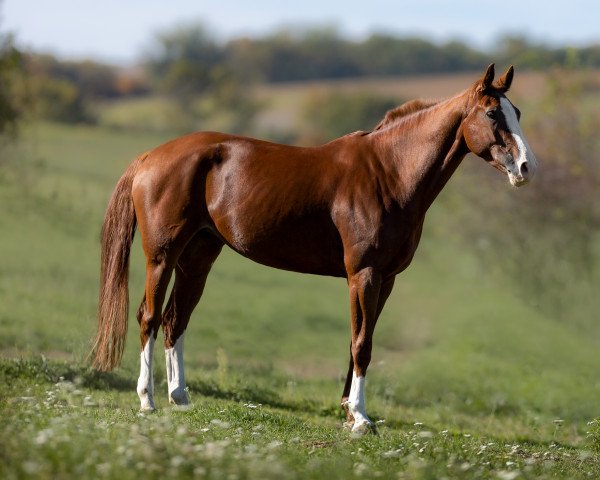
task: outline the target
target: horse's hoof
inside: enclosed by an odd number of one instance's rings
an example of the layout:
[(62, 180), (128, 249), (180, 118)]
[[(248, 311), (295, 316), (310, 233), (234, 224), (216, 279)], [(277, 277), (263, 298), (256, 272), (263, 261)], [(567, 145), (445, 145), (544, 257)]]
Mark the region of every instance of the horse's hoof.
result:
[(346, 421), (342, 424), (342, 428), (346, 430), (351, 431), (354, 425), (354, 421)]
[(181, 406), (188, 406), (190, 402), (186, 389), (178, 388), (169, 393), (169, 403), (174, 405)]
[(154, 405), (146, 404), (140, 406), (140, 413), (152, 413), (156, 412), (156, 409)]
[(352, 434), (359, 436), (370, 434), (378, 434), (377, 429), (375, 424), (368, 421), (360, 423), (355, 422), (351, 429)]

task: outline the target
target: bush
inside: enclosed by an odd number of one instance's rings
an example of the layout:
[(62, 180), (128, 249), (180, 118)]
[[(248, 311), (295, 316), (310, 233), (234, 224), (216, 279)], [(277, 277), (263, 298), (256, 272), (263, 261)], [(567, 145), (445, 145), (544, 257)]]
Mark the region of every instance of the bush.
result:
[(92, 116), (88, 113), (85, 100), (78, 87), (73, 83), (69, 81), (60, 79), (45, 77), (30, 78), (28, 88), (32, 95), (33, 101), (33, 110), (35, 115), (46, 120), (69, 123), (93, 122)]

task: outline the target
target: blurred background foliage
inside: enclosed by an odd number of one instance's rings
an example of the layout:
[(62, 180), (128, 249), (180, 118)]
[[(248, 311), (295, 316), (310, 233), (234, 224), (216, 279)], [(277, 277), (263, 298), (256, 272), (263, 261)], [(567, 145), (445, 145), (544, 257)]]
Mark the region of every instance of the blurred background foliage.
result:
[[(146, 50), (139, 65), (124, 67), (103, 64), (90, 60), (80, 61), (59, 59), (49, 54), (28, 51), (18, 52), (10, 35), (2, 36), (2, 70), (4, 77), (18, 62), (27, 74), (27, 81), (16, 86), (21, 96), (34, 99), (33, 111), (38, 118), (70, 123), (89, 122), (103, 122), (101, 105), (117, 100), (160, 98), (168, 100), (172, 112), (156, 111), (155, 115), (164, 115), (164, 128), (183, 131), (216, 126), (239, 133), (247, 131), (263, 106), (252, 94), (256, 85), (341, 79), (380, 78), (396, 76), (466, 72), (478, 71), (492, 59), (500, 65), (515, 64), (519, 70), (546, 70), (550, 68), (600, 68), (600, 46), (574, 47), (553, 47), (533, 42), (524, 37), (508, 36), (499, 40), (494, 51), (481, 51), (457, 40), (439, 44), (422, 38), (400, 37), (378, 33), (360, 41), (345, 39), (335, 28), (316, 28), (300, 30), (283, 30), (257, 38), (237, 38), (220, 42), (209, 28), (200, 23), (174, 28), (157, 34)], [(129, 127), (136, 129), (144, 128), (135, 116)], [(324, 135), (335, 136), (341, 131), (335, 127)], [(309, 113), (316, 99), (311, 98), (305, 110)], [(335, 109), (337, 100), (326, 101)], [(378, 105), (390, 98), (377, 99)], [(357, 105), (349, 105), (348, 110), (357, 109)], [(128, 126), (123, 118), (119, 126)], [(9, 90), (3, 85), (3, 93)]]
[(14, 92), (16, 83), (22, 79), (22, 58), (20, 53), (14, 45), (13, 36), (0, 33), (0, 135), (8, 136), (14, 135), (17, 124), (17, 120), (25, 103), (24, 98), (16, 98)]

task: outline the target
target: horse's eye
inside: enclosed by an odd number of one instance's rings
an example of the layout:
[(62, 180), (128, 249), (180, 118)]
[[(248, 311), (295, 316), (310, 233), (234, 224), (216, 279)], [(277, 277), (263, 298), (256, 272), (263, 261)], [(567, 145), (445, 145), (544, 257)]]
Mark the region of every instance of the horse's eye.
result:
[(494, 120), (497, 118), (497, 111), (495, 110), (490, 110), (486, 112), (486, 115), (490, 118)]

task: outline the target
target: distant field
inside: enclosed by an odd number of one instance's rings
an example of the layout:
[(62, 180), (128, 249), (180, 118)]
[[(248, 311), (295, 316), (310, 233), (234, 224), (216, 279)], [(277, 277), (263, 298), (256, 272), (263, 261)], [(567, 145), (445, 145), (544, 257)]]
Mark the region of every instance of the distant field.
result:
[[(228, 251), (220, 257), (209, 279), (206, 293), (190, 324), (185, 353), (193, 403), (192, 409), (184, 412), (167, 406), (161, 347), (157, 346), (157, 415), (139, 415), (135, 386), (139, 348), (137, 325), (132, 315), (124, 365), (114, 373), (100, 375), (89, 370), (83, 362), (95, 324), (99, 253), (98, 240), (103, 212), (112, 188), (131, 158), (166, 139), (167, 135), (42, 124), (27, 128), (11, 162), (0, 166), (0, 398), (0, 478), (138, 478), (142, 470), (145, 478), (348, 478), (600, 478), (598, 330), (583, 331), (550, 320), (512, 295), (509, 288), (472, 257), (472, 246), (457, 242), (452, 232), (461, 227), (453, 218), (453, 202), (460, 201), (462, 185), (451, 182), (428, 217), (422, 245), (410, 269), (401, 275), (377, 328), (372, 368), (369, 372), (367, 400), (372, 415), (379, 423), (380, 436), (354, 439), (342, 429), (338, 402), (347, 363), (349, 336), (348, 302), (345, 281), (281, 272), (256, 265)], [(133, 311), (141, 298), (143, 271), (138, 237), (134, 250), (131, 287)], [(280, 86), (281, 98), (292, 96), (293, 86)], [(499, 182), (488, 189), (507, 187)]]

